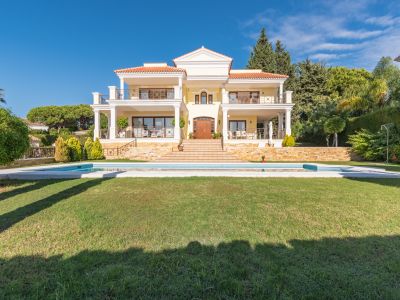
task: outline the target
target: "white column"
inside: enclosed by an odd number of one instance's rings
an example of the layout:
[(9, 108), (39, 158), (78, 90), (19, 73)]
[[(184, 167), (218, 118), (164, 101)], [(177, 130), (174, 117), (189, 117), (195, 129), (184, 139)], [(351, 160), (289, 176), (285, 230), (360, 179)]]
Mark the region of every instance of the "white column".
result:
[(281, 136), (283, 132), (283, 113), (278, 113), (278, 139), (281, 138), (283, 137)]
[(279, 90), (279, 103), (282, 103), (283, 101), (283, 83), (280, 83)]
[(115, 139), (116, 137), (116, 107), (114, 106), (112, 106), (110, 112), (110, 124), (109, 131), (110, 139)]
[(127, 137), (131, 138), (132, 136), (133, 138), (133, 132), (132, 117), (131, 115), (128, 115), (128, 129), (127, 127), (128, 132)]
[(94, 112), (94, 137), (93, 135), (94, 141), (96, 138), (100, 138), (100, 111), (96, 110)]
[(222, 95), (222, 103), (229, 103), (228, 91), (224, 88), (223, 87), (221, 91)]
[(292, 95), (293, 91), (286, 91), (285, 94), (285, 101), (286, 99), (285, 103), (292, 103)]
[(285, 134), (290, 135), (291, 135), (291, 110), (286, 110), (285, 115)]
[(117, 87), (115, 86), (108, 86), (109, 90), (109, 99), (112, 100), (116, 100), (117, 98)]
[(175, 106), (175, 118), (174, 135), (174, 139), (178, 141), (179, 141), (181, 137), (180, 122), (180, 105), (176, 105), (178, 106)]
[(227, 109), (223, 109), (223, 123), (222, 132), (224, 141), (228, 140), (228, 111)]
[(120, 91), (121, 99), (119, 100), (123, 100), (125, 99), (124, 94), (125, 96), (124, 83), (124, 79), (120, 77)]
[(178, 96), (179, 98), (177, 99), (182, 99), (182, 77), (179, 77), (178, 92)]
[(273, 124), (271, 120), (268, 124), (269, 128), (269, 144), (272, 145), (273, 143)]

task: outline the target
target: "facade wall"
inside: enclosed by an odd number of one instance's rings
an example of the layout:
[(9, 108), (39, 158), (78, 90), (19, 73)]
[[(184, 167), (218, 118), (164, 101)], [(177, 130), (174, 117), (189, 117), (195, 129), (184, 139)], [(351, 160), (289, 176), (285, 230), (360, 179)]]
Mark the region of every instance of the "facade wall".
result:
[(302, 161), (306, 162), (317, 161), (346, 161), (355, 160), (358, 158), (351, 152), (351, 148), (345, 147), (287, 147), (281, 148), (267, 147), (259, 148), (257, 144), (225, 144), (225, 149), (229, 152), (235, 155), (242, 160), (247, 161), (261, 161), (263, 154), (266, 161)]

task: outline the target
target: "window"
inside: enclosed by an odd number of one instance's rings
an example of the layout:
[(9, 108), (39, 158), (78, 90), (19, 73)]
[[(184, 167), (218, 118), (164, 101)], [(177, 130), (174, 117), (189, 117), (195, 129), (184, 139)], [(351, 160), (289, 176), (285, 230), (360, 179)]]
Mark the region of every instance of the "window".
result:
[(229, 121), (229, 129), (231, 132), (242, 131), (246, 131), (246, 121), (244, 120), (237, 120), (233, 121)]
[(195, 104), (199, 104), (199, 95), (195, 95)]
[(210, 94), (208, 96), (208, 104), (213, 104), (213, 96), (214, 95)]
[(206, 92), (202, 92), (201, 95), (201, 104), (207, 104), (207, 93)]

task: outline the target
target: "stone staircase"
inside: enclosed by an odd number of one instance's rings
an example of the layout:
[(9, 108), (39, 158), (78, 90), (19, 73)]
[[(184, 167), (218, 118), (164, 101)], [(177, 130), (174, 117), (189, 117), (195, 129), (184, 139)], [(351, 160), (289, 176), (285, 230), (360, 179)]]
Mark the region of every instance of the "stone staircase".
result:
[(178, 151), (178, 149), (174, 147), (173, 151), (163, 156), (156, 161), (160, 162), (225, 162), (242, 162), (238, 158), (227, 152), (222, 149), (221, 142), (219, 139), (214, 139), (208, 140), (200, 139), (196, 140), (195, 139), (191, 140), (183, 140), (183, 151)]

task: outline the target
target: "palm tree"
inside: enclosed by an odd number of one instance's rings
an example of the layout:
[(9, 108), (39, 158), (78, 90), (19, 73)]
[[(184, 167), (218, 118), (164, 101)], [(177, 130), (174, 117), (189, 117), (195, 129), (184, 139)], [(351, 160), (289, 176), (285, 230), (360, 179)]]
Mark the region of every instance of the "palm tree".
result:
[(4, 100), (3, 89), (0, 89), (0, 103), (6, 103), (5, 98)]

